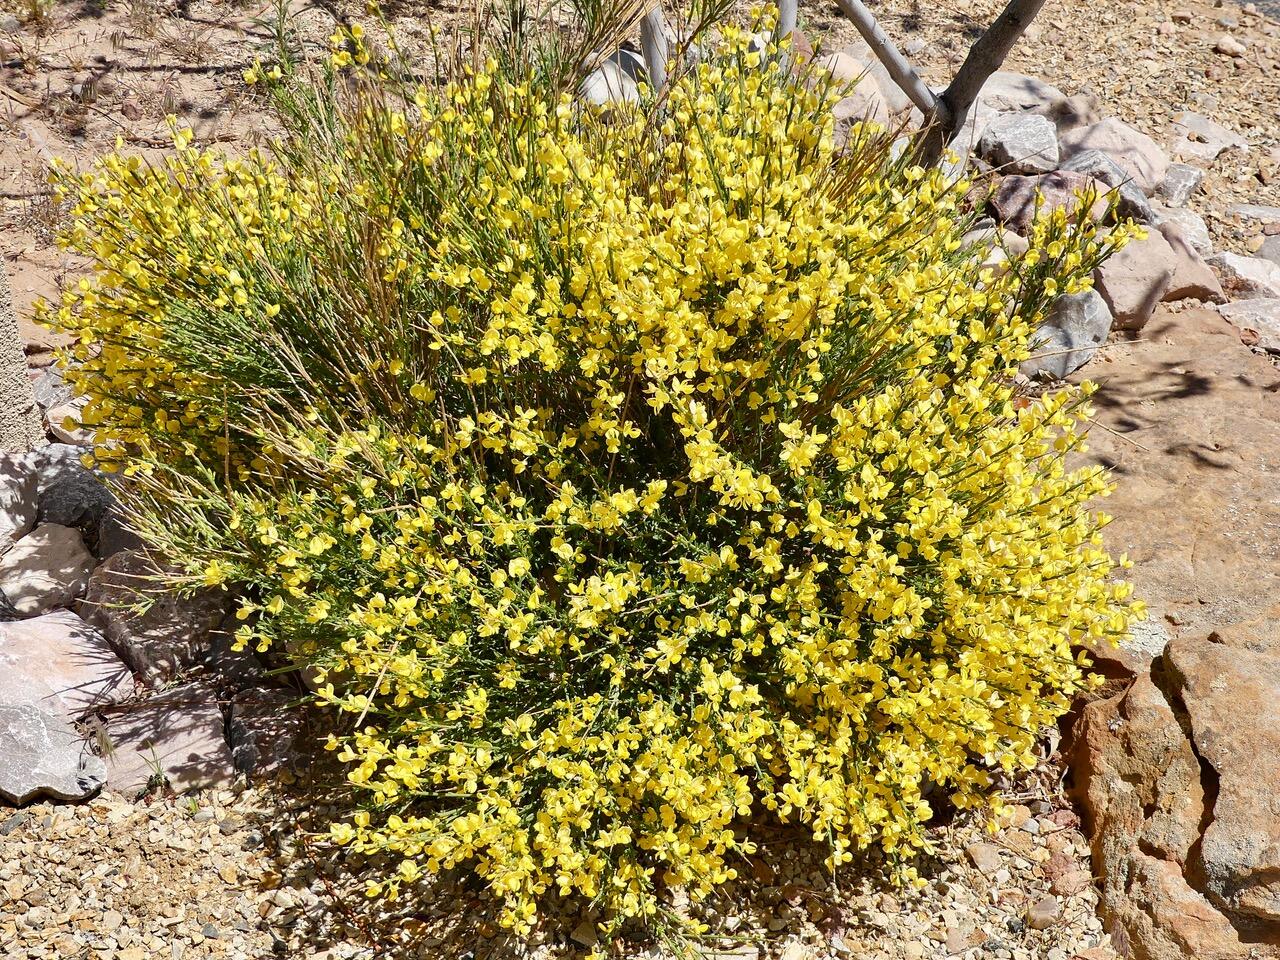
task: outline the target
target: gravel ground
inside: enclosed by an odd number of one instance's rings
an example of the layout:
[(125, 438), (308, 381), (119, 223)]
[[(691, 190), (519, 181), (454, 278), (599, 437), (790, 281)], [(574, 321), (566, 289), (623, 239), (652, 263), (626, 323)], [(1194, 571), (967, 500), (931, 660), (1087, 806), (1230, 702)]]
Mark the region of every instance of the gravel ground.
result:
[[(298, 957), (313, 960), (377, 957), (558, 960), (583, 954), (594, 938), (590, 914), (567, 905), (526, 944), (502, 937), (486, 901), (461, 878), (446, 878), (420, 895), (389, 904), (368, 902), (361, 894), (365, 872), (377, 873), (380, 864), (345, 864), (313, 837), (333, 810), (315, 785), (213, 791), (199, 796), (130, 798), (107, 792), (82, 805), (41, 804), (0, 814), (0, 955), (7, 960), (65, 957), (117, 960)], [(1115, 956), (1096, 916), (1087, 845), (1075, 815), (1057, 793), (1054, 766), (1046, 764), (1040, 775), (1009, 791), (1014, 804), (995, 833), (966, 818), (933, 830), (938, 856), (921, 866), (929, 885), (912, 893), (886, 888), (876, 870), (847, 871), (834, 882), (821, 866), (822, 853), (797, 830), (769, 830), (738, 883), (715, 902), (696, 909), (719, 936), (706, 950), (715, 960), (845, 960), (900, 960), (948, 956), (1005, 960), (1110, 960)], [(618, 955), (655, 960), (675, 955), (651, 943), (626, 943)]]

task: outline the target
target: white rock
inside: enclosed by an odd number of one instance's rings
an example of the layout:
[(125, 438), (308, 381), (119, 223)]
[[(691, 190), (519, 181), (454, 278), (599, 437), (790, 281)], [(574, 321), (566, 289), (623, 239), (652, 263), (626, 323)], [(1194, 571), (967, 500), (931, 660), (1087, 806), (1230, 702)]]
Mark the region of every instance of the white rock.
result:
[(1256, 220), (1266, 223), (1280, 223), (1280, 207), (1251, 204), (1235, 204), (1229, 210), (1233, 214), (1247, 220)]
[(0, 795), (17, 804), (43, 793), (59, 799), (81, 799), (100, 786), (105, 776), (100, 761), (87, 752), (72, 724), (90, 710), (113, 702), (132, 691), (132, 681), (123, 664), (115, 657), (104, 638), (66, 610), (19, 622), (0, 624)]
[(85, 546), (79, 530), (57, 524), (48, 523), (40, 525), (13, 546), (0, 560), (0, 588), (20, 614), (33, 615), (68, 605), (85, 592), (96, 562)]
[(42, 794), (64, 802), (82, 800), (94, 793), (105, 783), (105, 764), (89, 751), (86, 744), (64, 716), (37, 703), (27, 702), (13, 705), (0, 705), (0, 797), (12, 804), (22, 805)]
[(580, 97), (594, 106), (603, 107), (619, 103), (634, 103), (640, 101), (637, 81), (616, 60), (606, 60), (584, 78), (579, 89)]
[(1181, 207), (1192, 197), (1206, 176), (1203, 169), (1183, 163), (1171, 163), (1168, 168), (1165, 176), (1158, 186), (1158, 192), (1170, 207)]
[(1064, 160), (1089, 150), (1098, 150), (1107, 155), (1128, 172), (1140, 189), (1148, 196), (1154, 193), (1167, 171), (1170, 161), (1164, 152), (1151, 138), (1116, 118), (1109, 118), (1089, 126), (1065, 131), (1060, 136), (1061, 153)]
[(38, 508), (38, 482), (34, 459), (31, 454), (0, 453), (0, 555), (8, 550), (11, 545), (31, 530), (35, 522)]
[(1259, 335), (1258, 347), (1270, 353), (1280, 355), (1280, 298), (1267, 298), (1243, 300), (1221, 304), (1218, 309), (1229, 322), (1241, 329), (1251, 329)]
[(979, 155), (1005, 172), (1031, 174), (1048, 172), (1058, 167), (1059, 157), (1057, 133), (1053, 122), (1041, 115), (1026, 113), (1005, 113), (996, 117), (988, 123), (979, 141)]
[(1208, 163), (1213, 162), (1220, 154), (1229, 149), (1247, 150), (1248, 144), (1242, 137), (1205, 116), (1194, 112), (1183, 112), (1174, 117), (1175, 138), (1172, 148), (1174, 154), (1184, 160), (1197, 160)]
[(85, 404), (83, 400), (74, 400), (52, 408), (47, 411), (50, 433), (58, 440), (64, 443), (82, 446), (92, 445), (94, 438), (94, 431), (79, 425), (79, 417)]
[(1214, 44), (1213, 49), (1217, 52), (1234, 58), (1243, 56), (1247, 51), (1247, 47), (1243, 42), (1228, 34), (1222, 34), (1216, 40)]
[(1243, 256), (1229, 252), (1218, 252), (1205, 260), (1218, 276), (1226, 293), (1237, 299), (1280, 298), (1280, 266), (1268, 260)]
[(1212, 251), (1212, 240), (1206, 223), (1203, 218), (1190, 209), (1179, 207), (1172, 208), (1153, 203), (1152, 207), (1156, 215), (1156, 225), (1162, 226), (1168, 223), (1175, 224), (1181, 231), (1183, 236), (1201, 256), (1208, 256)]

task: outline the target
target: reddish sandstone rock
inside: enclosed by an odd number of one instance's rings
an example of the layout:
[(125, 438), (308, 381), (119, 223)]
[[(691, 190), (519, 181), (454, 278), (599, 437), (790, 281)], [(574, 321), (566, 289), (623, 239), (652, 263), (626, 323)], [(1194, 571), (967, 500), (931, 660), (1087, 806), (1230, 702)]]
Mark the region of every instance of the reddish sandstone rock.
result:
[(1018, 233), (1025, 233), (1033, 221), (1038, 205), (1044, 214), (1061, 207), (1073, 212), (1079, 207), (1080, 195), (1092, 189), (1098, 197), (1091, 211), (1091, 216), (1098, 220), (1105, 215), (1107, 207), (1104, 197), (1109, 188), (1086, 175), (1067, 171), (1056, 172), (1033, 176), (1007, 176), (1002, 178), (991, 200), (991, 205), (996, 216), (1003, 224)]

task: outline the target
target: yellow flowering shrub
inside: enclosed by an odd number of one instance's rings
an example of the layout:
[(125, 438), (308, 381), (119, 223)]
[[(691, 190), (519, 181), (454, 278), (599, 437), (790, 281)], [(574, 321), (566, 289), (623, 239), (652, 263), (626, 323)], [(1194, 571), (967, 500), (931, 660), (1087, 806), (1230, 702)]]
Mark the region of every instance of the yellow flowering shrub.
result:
[(401, 102), (382, 93), (292, 101), (293, 125), (271, 154), (223, 159), (180, 142), (162, 166), (110, 155), (85, 175), (60, 178), (77, 203), (68, 245), (92, 258), (95, 272), (46, 317), (76, 335), (74, 374), (103, 464), (132, 475), (140, 530), (187, 566), (187, 584), (229, 585), (242, 595), (240, 642), (284, 651), (320, 673), (319, 699), (338, 711), (332, 739), (361, 808), (331, 830), (337, 844), (395, 856), (400, 868), (369, 892), (393, 895), (427, 871), (472, 868), (503, 903), (506, 923), (527, 930), (548, 893), (597, 898), (617, 917), (653, 915), (664, 885), (701, 897), (733, 876), (759, 816), (807, 824), (837, 866), (872, 844), (903, 865), (924, 846), (930, 784), (961, 809), (986, 804), (993, 770), (1030, 766), (1037, 731), (1056, 720), (1085, 681), (1072, 645), (1123, 633), (1139, 609), (1113, 571), (1088, 502), (1108, 489), (1099, 469), (1067, 470), (1063, 456), (1080, 444), (1086, 389), (1020, 398), (1012, 380), (1032, 328), (1057, 293), (1081, 288), (1098, 261), (1127, 238), (1054, 213), (1036, 222), (1029, 253), (995, 274), (962, 241), (966, 184), (915, 166), (867, 126), (836, 152), (828, 108), (837, 92), (798, 79), (730, 28), (720, 51), (671, 84), (662, 103), (598, 114), (492, 63)]

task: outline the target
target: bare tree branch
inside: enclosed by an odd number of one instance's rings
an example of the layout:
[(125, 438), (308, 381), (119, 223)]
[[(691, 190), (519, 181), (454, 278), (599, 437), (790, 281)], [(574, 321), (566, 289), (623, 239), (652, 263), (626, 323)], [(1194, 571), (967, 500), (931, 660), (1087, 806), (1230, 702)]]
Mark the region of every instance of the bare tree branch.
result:
[(965, 60), (941, 97), (948, 110), (950, 131), (954, 133), (964, 121), (970, 108), (987, 80), (1003, 63), (1014, 45), (1044, 5), (1045, 0), (1010, 0), (1005, 9), (972, 46)]
[(920, 159), (927, 164), (936, 163), (952, 138), (962, 125), (987, 79), (1001, 66), (1015, 43), (1043, 7), (1045, 0), (1012, 0), (973, 45), (952, 81), (940, 96), (935, 96), (911, 65), (887, 36), (873, 15), (860, 0), (835, 0), (849, 18), (897, 85), (923, 113), (928, 130), (921, 146)]
[(775, 35), (777, 40), (781, 41), (793, 33), (796, 27), (798, 0), (778, 0), (779, 16)]
[(928, 118), (937, 118), (939, 111), (938, 99), (880, 26), (875, 17), (860, 0), (836, 0), (837, 4), (858, 30), (875, 55), (882, 63), (895, 83)]
[(667, 66), (670, 55), (668, 40), (669, 30), (660, 4), (655, 4), (644, 16), (640, 28), (641, 53), (645, 62), (650, 83), (656, 93), (662, 92), (667, 84)]

